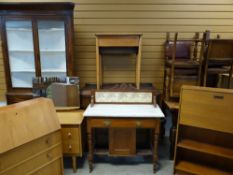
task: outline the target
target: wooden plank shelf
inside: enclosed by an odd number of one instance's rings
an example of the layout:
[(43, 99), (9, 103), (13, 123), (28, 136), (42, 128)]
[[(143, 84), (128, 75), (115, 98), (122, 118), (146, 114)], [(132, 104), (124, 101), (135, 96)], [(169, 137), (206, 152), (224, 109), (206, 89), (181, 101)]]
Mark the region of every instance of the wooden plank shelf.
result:
[(183, 148), (187, 149), (204, 153), (209, 154), (226, 158), (231, 159), (233, 159), (233, 149), (228, 148), (214, 145), (212, 145), (205, 143), (192, 140), (186, 139), (184, 139), (180, 141), (177, 146)]
[(186, 172), (186, 173), (202, 175), (232, 175), (232, 172), (228, 172), (213, 168), (214, 167), (209, 167), (205, 165), (202, 165), (186, 161), (179, 161), (175, 167), (176, 171)]

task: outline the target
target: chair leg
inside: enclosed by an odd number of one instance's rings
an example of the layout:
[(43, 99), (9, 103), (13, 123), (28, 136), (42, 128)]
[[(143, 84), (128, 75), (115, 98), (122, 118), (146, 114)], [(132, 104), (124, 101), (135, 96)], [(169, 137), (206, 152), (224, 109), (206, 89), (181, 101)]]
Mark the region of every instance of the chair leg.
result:
[(232, 62), (229, 74), (228, 83), (228, 87), (230, 90), (232, 76), (233, 72), (233, 60)]
[(208, 69), (207, 71), (208, 67), (208, 63), (206, 60), (204, 70), (203, 85), (205, 88), (206, 86), (207, 79), (207, 75)]

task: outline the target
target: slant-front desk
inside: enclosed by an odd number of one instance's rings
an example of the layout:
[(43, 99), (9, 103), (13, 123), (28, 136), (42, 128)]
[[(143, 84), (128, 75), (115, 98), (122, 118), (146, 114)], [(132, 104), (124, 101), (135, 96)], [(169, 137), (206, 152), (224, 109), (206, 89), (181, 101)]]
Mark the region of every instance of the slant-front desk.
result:
[[(148, 95), (150, 95), (148, 99), (152, 99), (152, 96), (150, 92), (146, 93), (134, 92), (132, 93), (122, 92), (114, 95), (109, 93), (105, 94), (98, 94), (98, 98), (101, 99), (99, 103), (94, 104), (90, 104), (84, 113), (84, 117), (86, 117), (87, 123), (88, 144), (89, 150), (88, 161), (89, 159), (89, 167), (90, 173), (93, 169), (93, 158), (94, 154), (101, 154), (104, 152), (99, 152), (94, 145), (94, 130), (97, 128), (108, 128), (109, 132), (109, 147), (106, 153), (110, 156), (126, 156), (145, 155), (152, 154), (153, 158), (153, 168), (154, 172), (156, 171), (158, 158), (157, 152), (159, 135), (160, 127), (160, 119), (164, 117), (164, 115), (158, 105), (150, 104), (146, 104)], [(153, 139), (152, 138), (153, 142), (150, 150), (136, 150), (136, 128), (146, 128), (151, 130)], [(119, 99), (124, 100), (119, 103), (115, 104), (108, 104)], [(139, 104), (138, 98), (134, 96), (140, 97), (143, 103)], [(130, 103), (130, 101), (135, 100), (136, 103)], [(102, 100), (106, 94), (105, 102)], [(95, 96), (95, 102), (97, 102), (97, 96)], [(128, 100), (124, 97), (127, 96)]]

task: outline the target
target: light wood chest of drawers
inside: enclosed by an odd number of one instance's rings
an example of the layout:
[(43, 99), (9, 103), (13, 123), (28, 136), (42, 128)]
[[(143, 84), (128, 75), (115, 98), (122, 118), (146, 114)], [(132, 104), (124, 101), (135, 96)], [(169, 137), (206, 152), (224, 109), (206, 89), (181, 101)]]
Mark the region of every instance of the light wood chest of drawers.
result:
[(81, 127), (83, 120), (83, 110), (75, 110), (71, 111), (57, 111), (57, 114), (62, 128), (61, 130), (62, 136), (63, 154), (66, 156), (71, 156), (72, 158), (72, 164), (73, 170), (75, 173), (77, 169), (77, 165), (76, 158), (77, 156), (82, 157), (83, 153), (82, 134), (82, 125)]
[(39, 98), (4, 107), (0, 109), (0, 136), (1, 140), (0, 145), (0, 175), (18, 175), (25, 174), (48, 175), (63, 175), (62, 145), (61, 140), (60, 125), (58, 120), (56, 116), (56, 112), (51, 101), (43, 98)]

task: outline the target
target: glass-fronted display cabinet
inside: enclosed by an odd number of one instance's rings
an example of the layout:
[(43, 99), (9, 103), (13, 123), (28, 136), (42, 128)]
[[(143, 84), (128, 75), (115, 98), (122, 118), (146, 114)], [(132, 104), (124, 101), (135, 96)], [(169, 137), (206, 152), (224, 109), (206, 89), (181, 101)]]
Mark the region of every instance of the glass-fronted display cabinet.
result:
[(0, 5), (1, 23), (1, 35), (3, 51), (7, 89), (7, 93), (6, 95), (8, 104), (17, 102), (29, 99), (33, 97), (32, 92), (32, 77), (59, 77), (72, 76), (73, 74), (72, 62), (73, 58), (73, 13), (74, 3), (5, 3)]

